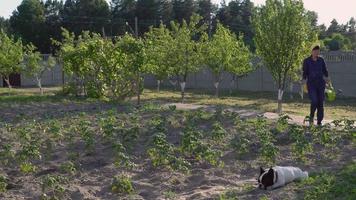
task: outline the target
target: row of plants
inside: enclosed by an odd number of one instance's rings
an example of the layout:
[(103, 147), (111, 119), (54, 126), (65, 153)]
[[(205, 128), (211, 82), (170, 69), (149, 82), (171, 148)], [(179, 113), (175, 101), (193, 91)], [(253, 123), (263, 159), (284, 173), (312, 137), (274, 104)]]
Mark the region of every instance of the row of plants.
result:
[[(246, 119), (242, 118), (237, 114), (218, 107), (214, 113), (200, 109), (193, 111), (178, 111), (174, 106), (166, 107), (148, 105), (137, 109), (130, 109), (126, 112), (119, 112), (112, 110), (94, 115), (84, 113), (61, 120), (57, 119), (50, 119), (46, 121), (31, 121), (20, 124), (1, 124), (0, 128), (6, 138), (0, 144), (0, 164), (4, 169), (13, 168), (24, 174), (33, 174), (41, 171), (41, 166), (47, 161), (52, 160), (54, 155), (59, 148), (66, 148), (68, 159), (60, 164), (58, 176), (63, 176), (70, 179), (81, 170), (81, 156), (92, 156), (98, 153), (98, 145), (104, 145), (110, 147), (111, 155), (110, 161), (121, 171), (132, 170), (137, 166), (137, 160), (143, 160), (134, 153), (145, 148), (141, 158), (148, 158), (150, 162), (146, 163), (156, 168), (162, 168), (187, 173), (196, 165), (203, 163), (208, 164), (213, 167), (224, 167), (224, 163), (221, 158), (227, 151), (235, 151), (237, 155), (257, 155), (263, 163), (270, 164), (275, 163), (279, 155), (281, 145), (288, 145), (292, 156), (297, 160), (304, 162), (311, 160), (317, 152), (313, 149), (330, 151), (330, 155), (346, 142), (352, 142), (355, 138), (356, 127), (354, 121), (345, 119), (335, 121), (331, 124), (327, 124), (321, 127), (307, 127), (289, 123), (289, 116), (281, 116), (277, 122), (273, 122), (261, 117)], [(53, 189), (44, 189), (43, 193), (49, 196), (60, 196), (62, 189), (54, 183)], [(65, 185), (67, 181), (59, 177), (48, 177), (50, 181)], [(2, 192), (6, 191), (7, 179), (2, 177), (0, 186)], [(131, 178), (123, 174), (126, 182)], [(172, 137), (177, 138), (176, 142), (170, 142)], [(279, 140), (283, 140), (283, 144), (278, 144)], [(118, 191), (117, 187), (113, 187), (113, 191)], [(114, 185), (122, 183), (116, 181)]]

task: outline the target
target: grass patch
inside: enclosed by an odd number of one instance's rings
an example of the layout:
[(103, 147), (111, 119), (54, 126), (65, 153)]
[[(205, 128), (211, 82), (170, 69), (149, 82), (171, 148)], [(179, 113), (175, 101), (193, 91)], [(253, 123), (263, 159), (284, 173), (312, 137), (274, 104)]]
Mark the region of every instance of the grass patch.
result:
[(309, 200), (321, 199), (325, 200), (334, 199), (352, 200), (356, 199), (356, 164), (354, 161), (352, 164), (348, 165), (339, 172), (335, 174), (334, 172), (329, 173), (325, 172), (318, 174), (313, 175), (306, 180), (300, 183), (303, 189), (304, 193), (304, 198), (302, 199)]

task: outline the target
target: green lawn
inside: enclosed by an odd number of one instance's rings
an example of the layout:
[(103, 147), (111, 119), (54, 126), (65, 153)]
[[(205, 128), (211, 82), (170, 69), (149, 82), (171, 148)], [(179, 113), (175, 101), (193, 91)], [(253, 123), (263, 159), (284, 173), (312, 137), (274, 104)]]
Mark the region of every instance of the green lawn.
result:
[[(214, 97), (213, 92), (201, 91), (188, 90), (185, 103), (189, 103), (209, 105), (217, 105), (234, 106), (242, 108), (257, 110), (268, 112), (276, 112), (277, 105), (276, 100), (277, 98), (275, 93), (269, 92), (253, 92), (239, 91), (232, 94), (233, 95), (224, 94), (219, 98)], [(325, 104), (326, 119), (338, 119), (343, 118), (356, 119), (356, 98), (343, 98), (331, 103), (327, 102)], [(298, 95), (294, 95), (294, 99), (290, 99), (289, 95), (285, 95), (285, 102), (283, 106), (284, 113), (303, 116), (308, 115), (310, 106), (308, 98), (301, 100)], [(180, 102), (180, 92), (164, 91), (158, 93), (154, 90), (150, 90), (146, 89), (143, 95), (143, 99), (147, 101), (176, 102)]]
[[(254, 92), (240, 91), (236, 92), (231, 95), (222, 93), (221, 97), (217, 98), (214, 96), (212, 91), (196, 90), (188, 90), (186, 94), (186, 99), (185, 103), (201, 104), (206, 105), (220, 105), (237, 107), (241, 108), (250, 109), (268, 112), (276, 112), (276, 94), (271, 92)], [(38, 88), (14, 89), (0, 88), (0, 103), (22, 102), (41, 101), (61, 101), (65, 100), (78, 101), (82, 101), (84, 99), (64, 97), (56, 94), (61, 91), (61, 87), (52, 87), (50, 88), (44, 88), (45, 95), (40, 97)], [(356, 119), (356, 98), (343, 98), (331, 103), (326, 101), (325, 105), (326, 119), (339, 119), (343, 118)], [(164, 90), (159, 93), (155, 90), (145, 89), (142, 95), (143, 102), (147, 102), (174, 103), (180, 102), (180, 92), (178, 91)], [(290, 114), (304, 116), (308, 115), (309, 111), (309, 102), (308, 98), (301, 100), (298, 95), (294, 95), (294, 99), (290, 99), (289, 95), (287, 94), (284, 101), (283, 109), (285, 113)], [(135, 98), (132, 98), (130, 102), (134, 103)]]

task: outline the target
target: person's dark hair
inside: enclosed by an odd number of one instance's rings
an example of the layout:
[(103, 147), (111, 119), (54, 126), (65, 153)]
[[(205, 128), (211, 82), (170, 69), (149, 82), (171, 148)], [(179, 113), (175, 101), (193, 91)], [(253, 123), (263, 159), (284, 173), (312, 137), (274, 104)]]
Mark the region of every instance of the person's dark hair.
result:
[(320, 46), (319, 45), (315, 46), (312, 50), (314, 51), (315, 50), (320, 50)]

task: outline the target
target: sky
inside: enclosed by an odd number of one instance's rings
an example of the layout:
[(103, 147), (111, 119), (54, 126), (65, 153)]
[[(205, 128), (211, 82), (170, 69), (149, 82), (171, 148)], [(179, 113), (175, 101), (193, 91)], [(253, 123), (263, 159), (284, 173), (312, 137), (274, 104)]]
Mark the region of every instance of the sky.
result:
[[(356, 0), (336, 0), (338, 1), (332, 0), (303, 0), (306, 9), (318, 12), (319, 20), (319, 24), (325, 24), (328, 26), (334, 17), (339, 23), (345, 23), (352, 17), (356, 17)], [(21, 2), (23, 0), (0, 0), (0, 16), (8, 18), (11, 14)], [(259, 5), (264, 4), (265, 0), (250, 0)], [(220, 4), (221, 0), (211, 0), (215, 3)], [(226, 0), (227, 3), (230, 0)]]

